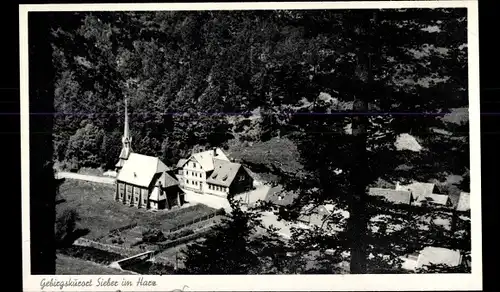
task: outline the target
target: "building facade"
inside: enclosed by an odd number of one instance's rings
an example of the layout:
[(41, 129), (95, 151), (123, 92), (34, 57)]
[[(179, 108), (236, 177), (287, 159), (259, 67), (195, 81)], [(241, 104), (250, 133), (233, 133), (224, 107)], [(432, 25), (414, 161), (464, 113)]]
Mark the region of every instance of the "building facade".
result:
[(224, 152), (219, 148), (214, 149), (193, 154), (188, 158), (179, 160), (176, 173), (182, 187), (183, 188), (197, 193), (213, 195), (225, 197), (251, 190), (253, 187), (253, 179), (245, 168), (241, 164), (237, 163), (231, 162)]

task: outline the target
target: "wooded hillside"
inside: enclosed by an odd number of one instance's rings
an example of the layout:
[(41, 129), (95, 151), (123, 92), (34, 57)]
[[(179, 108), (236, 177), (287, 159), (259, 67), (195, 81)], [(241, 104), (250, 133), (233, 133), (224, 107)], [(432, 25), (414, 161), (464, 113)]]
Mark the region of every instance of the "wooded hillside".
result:
[[(126, 95), (130, 100), (130, 117), (135, 151), (146, 154), (159, 155), (170, 163), (189, 152), (193, 146), (223, 146), (236, 135), (243, 140), (265, 140), (306, 130), (326, 133), (324, 129), (307, 130), (305, 124), (292, 125), (291, 117), (303, 120), (307, 112), (351, 111), (354, 89), (359, 87), (352, 79), (356, 55), (363, 52), (355, 37), (356, 29), (348, 29), (360, 21), (353, 12), (316, 10), (312, 11), (233, 11), (92, 13), (56, 14), (52, 16), (58, 28), (53, 31), (53, 61), (57, 70), (55, 97), (56, 118), (54, 132), (56, 159), (69, 163), (69, 167), (113, 167), (118, 154), (123, 120), (123, 100)], [(437, 10), (433, 12), (416, 10), (381, 11), (379, 19), (379, 66), (376, 77), (394, 85), (383, 93), (392, 97), (385, 100), (378, 92), (374, 101), (379, 111), (413, 111), (394, 99), (418, 98), (422, 105), (418, 111), (444, 112), (449, 108), (467, 106), (466, 53), (464, 12)], [(258, 122), (241, 121), (241, 116), (249, 117), (257, 108), (260, 114)], [(249, 135), (238, 135), (246, 124), (253, 124)], [(347, 123), (346, 115), (341, 115), (341, 120)], [(404, 117), (409, 122), (417, 118)]]
[[(455, 190), (445, 189), (443, 193), (468, 191), (469, 151), (468, 117), (467, 24), (465, 9), (402, 9), (397, 10), (231, 11), (94, 13), (52, 14), (54, 28), (52, 36), (53, 58), (57, 73), (55, 84), (55, 159), (67, 163), (70, 168), (91, 167), (113, 167), (120, 148), (124, 97), (128, 98), (134, 152), (161, 156), (168, 163), (173, 163), (190, 152), (193, 147), (231, 146), (232, 155), (253, 158), (255, 164), (277, 163), (266, 168), (276, 170), (284, 189), (300, 193), (296, 211), (306, 204), (336, 203), (339, 208), (346, 208), (350, 215), (344, 232), (330, 237), (323, 235), (294, 237), (297, 254), (312, 248), (332, 248), (340, 252), (350, 250), (350, 273), (379, 273), (395, 271), (397, 256), (434, 244), (470, 252), (470, 229), (467, 224), (457, 223), (465, 232), (454, 230), (420, 231), (406, 212), (370, 206), (366, 188), (378, 181), (444, 181), (454, 176), (462, 178), (453, 182)], [(369, 228), (372, 217), (385, 213), (408, 228), (393, 234)], [(419, 143), (418, 147), (409, 150), (396, 147), (397, 136), (408, 133)], [(276, 141), (282, 141), (286, 151), (296, 153), (296, 162), (292, 157), (268, 150), (278, 148)], [(241, 145), (257, 148), (246, 152)], [(330, 265), (323, 268), (331, 273), (334, 268)], [(343, 261), (339, 253), (335, 260)]]

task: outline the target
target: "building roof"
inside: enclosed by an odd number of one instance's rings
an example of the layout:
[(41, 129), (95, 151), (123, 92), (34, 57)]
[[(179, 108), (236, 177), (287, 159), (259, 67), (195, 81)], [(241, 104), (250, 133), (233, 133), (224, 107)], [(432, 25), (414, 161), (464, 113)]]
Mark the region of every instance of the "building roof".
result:
[(327, 216), (332, 213), (323, 205), (317, 206), (315, 207), (310, 205), (305, 207), (304, 208), (304, 214), (301, 214), (298, 219), (300, 221), (306, 222), (310, 224), (321, 226), (323, 223), (324, 218), (325, 220), (325, 216)]
[(427, 195), (432, 195), (436, 184), (430, 183), (413, 182), (413, 183), (405, 185), (400, 185), (398, 182), (395, 189), (398, 191), (409, 191), (411, 192), (414, 199), (418, 199), (420, 196)]
[(230, 161), (229, 160), (228, 158), (220, 148), (216, 148), (214, 149), (197, 153), (194, 154), (190, 157), (195, 159), (201, 166), (204, 171), (210, 171), (214, 169), (214, 159)]
[(470, 193), (466, 192), (461, 192), (460, 195), (456, 210), (459, 211), (466, 211), (470, 210)]
[(298, 194), (297, 193), (283, 192), (283, 190), (282, 186), (278, 186), (270, 188), (265, 198), (265, 201), (268, 202), (281, 206), (286, 206), (291, 205), (298, 196)]
[(125, 162), (117, 177), (117, 181), (122, 181), (127, 183), (143, 187), (148, 187), (151, 183), (155, 177), (156, 173), (161, 173), (169, 170), (168, 168), (159, 158), (135, 153), (131, 153), (129, 157)]
[(167, 188), (172, 186), (179, 185), (179, 184), (178, 180), (166, 172), (162, 172), (160, 178), (159, 176), (158, 182), (160, 182), (162, 186), (162, 187)]
[(402, 190), (398, 190), (379, 188), (370, 188), (369, 191), (369, 195), (372, 196), (379, 196), (384, 197), (387, 201), (395, 203), (410, 204), (411, 202), (411, 192)]
[(183, 159), (183, 158), (179, 160), (176, 166), (176, 167), (181, 168), (183, 167), (188, 160), (189, 159)]
[(416, 266), (417, 269), (427, 265), (434, 264), (436, 265), (441, 264), (447, 265), (453, 267), (460, 265), (462, 260), (462, 257), (459, 251), (451, 250), (446, 248), (436, 247), (426, 247), (419, 254)]
[(149, 197), (150, 200), (158, 202), (166, 199), (166, 195), (164, 191), (158, 185), (156, 186), (155, 186)]
[(121, 159), (127, 159), (127, 156), (128, 158), (131, 152), (132, 154), (132, 149), (129, 147), (122, 147), (119, 157)]
[(403, 133), (398, 136), (394, 144), (397, 150), (408, 150), (416, 152), (420, 152), (423, 149), (415, 137), (407, 133)]
[(214, 170), (212, 174), (207, 179), (207, 183), (209, 183), (227, 187), (231, 185), (238, 172), (242, 166), (241, 164), (219, 159), (213, 159)]
[(436, 194), (431, 194), (429, 195), (424, 195), (419, 197), (417, 201), (418, 202), (427, 202), (435, 204), (443, 205), (447, 205), (450, 200), (449, 196), (448, 195)]
[(118, 161), (115, 165), (115, 167), (118, 168), (122, 168), (126, 160), (121, 158), (120, 157)]

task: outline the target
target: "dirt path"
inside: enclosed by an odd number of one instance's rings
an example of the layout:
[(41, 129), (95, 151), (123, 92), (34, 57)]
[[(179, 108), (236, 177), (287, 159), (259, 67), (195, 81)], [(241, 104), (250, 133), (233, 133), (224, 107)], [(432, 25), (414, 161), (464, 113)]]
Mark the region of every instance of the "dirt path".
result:
[(109, 177), (104, 177), (88, 175), (74, 173), (68, 172), (59, 172), (56, 174), (56, 178), (62, 178), (80, 180), (108, 184), (114, 184), (115, 182), (115, 178)]

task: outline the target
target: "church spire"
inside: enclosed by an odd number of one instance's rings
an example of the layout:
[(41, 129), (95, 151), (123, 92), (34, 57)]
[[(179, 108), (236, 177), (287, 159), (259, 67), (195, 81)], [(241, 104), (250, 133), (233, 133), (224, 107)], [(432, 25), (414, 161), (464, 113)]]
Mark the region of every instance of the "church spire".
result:
[(124, 101), (125, 106), (124, 115), (124, 130), (122, 138), (122, 148), (120, 153), (119, 160), (116, 165), (116, 168), (118, 172), (120, 170), (132, 151), (131, 144), (132, 138), (130, 135), (129, 123), (128, 112), (128, 102), (126, 97)]
[(122, 140), (123, 145), (125, 148), (125, 144), (128, 144), (130, 147), (131, 139), (129, 131), (129, 127), (128, 108), (128, 98), (125, 98), (124, 102), (125, 106), (124, 115), (124, 130)]

